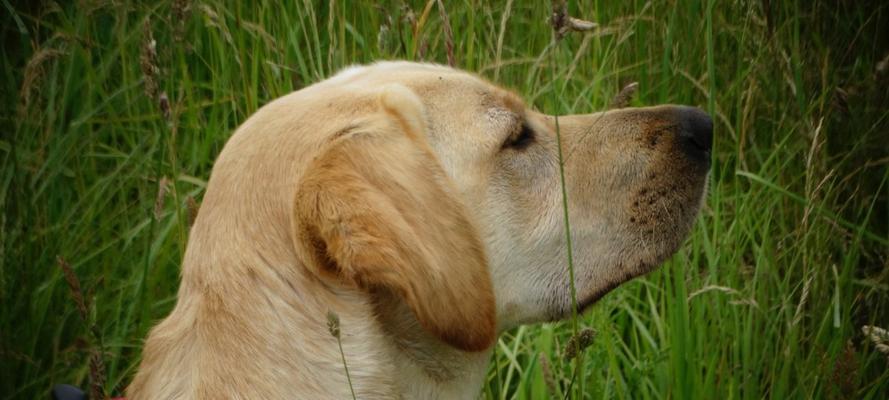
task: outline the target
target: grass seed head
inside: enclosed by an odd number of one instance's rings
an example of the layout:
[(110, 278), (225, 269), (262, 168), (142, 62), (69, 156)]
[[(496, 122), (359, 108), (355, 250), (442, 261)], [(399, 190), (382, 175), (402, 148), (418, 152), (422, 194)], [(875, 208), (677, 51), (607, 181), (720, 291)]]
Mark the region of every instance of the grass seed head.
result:
[(101, 352), (95, 348), (90, 349), (89, 371), (90, 383), (90, 399), (106, 399), (104, 388), (106, 380), (106, 370), (104, 362), (101, 356)]
[(413, 34), (416, 34), (418, 21), (416, 14), (410, 6), (406, 3), (402, 3), (400, 8), (401, 14), (400, 20), (405, 24), (410, 27)]
[(543, 376), (544, 382), (547, 389), (551, 398), (558, 398), (556, 383), (549, 360), (543, 352), (538, 353), (538, 359), (541, 367), (541, 371)]
[(170, 122), (171, 114), (171, 110), (169, 98), (166, 92), (161, 92), (158, 98), (158, 105), (161, 112), (164, 118), (168, 122)]
[(157, 98), (159, 85), (158, 78), (160, 70), (157, 64), (157, 56), (156, 43), (151, 30), (150, 20), (147, 18), (143, 24), (143, 39), (140, 56), (140, 66), (143, 74), (146, 96), (153, 100)]
[(65, 259), (60, 256), (57, 256), (57, 263), (62, 271), (72, 297), (83, 321), (87, 323), (88, 317), (88, 309), (85, 302), (79, 281), (71, 266)]
[(44, 66), (54, 59), (67, 55), (65, 51), (52, 48), (41, 48), (34, 53), (28, 61), (24, 68), (23, 78), (19, 93), (19, 114), (23, 116), (31, 102), (32, 95), (35, 89), (40, 86), (41, 77), (44, 75), (45, 70)]
[(391, 30), (389, 24), (385, 23), (380, 25), (379, 30), (377, 36), (377, 43), (378, 51), (383, 55), (388, 55), (392, 53), (394, 48), (397, 47), (392, 43), (395, 43), (395, 34)]
[(328, 311), (327, 316), (327, 326), (329, 331), (332, 336), (338, 339), (340, 338), (340, 321), (338, 315), (332, 311)]
[(592, 344), (596, 335), (596, 331), (590, 328), (584, 328), (575, 335), (570, 338), (566, 345), (564, 355), (565, 361), (570, 360), (576, 357)]
[(622, 88), (612, 101), (612, 102), (609, 108), (614, 109), (627, 107), (632, 100), (634, 98), (639, 86), (638, 82), (631, 82)]
[(575, 18), (569, 15), (567, 11), (567, 5), (565, 0), (552, 0), (552, 11), (551, 22), (555, 35), (556, 41), (562, 38), (571, 31), (582, 32), (590, 31), (598, 27), (597, 23)]
[(437, 2), (445, 38), (445, 44), (447, 55), (448, 65), (454, 68), (457, 64), (456, 58), (454, 52), (454, 36), (451, 29), (449, 17), (444, 5), (441, 0), (437, 0)]
[(173, 30), (173, 40), (178, 43), (183, 41), (185, 32), (186, 24), (191, 14), (191, 7), (190, 0), (174, 0), (171, 6), (171, 11), (174, 29)]
[(874, 345), (877, 351), (886, 355), (887, 357), (887, 361), (889, 361), (889, 332), (885, 329), (875, 326), (870, 326), (866, 325), (862, 327), (862, 331), (865, 335)]

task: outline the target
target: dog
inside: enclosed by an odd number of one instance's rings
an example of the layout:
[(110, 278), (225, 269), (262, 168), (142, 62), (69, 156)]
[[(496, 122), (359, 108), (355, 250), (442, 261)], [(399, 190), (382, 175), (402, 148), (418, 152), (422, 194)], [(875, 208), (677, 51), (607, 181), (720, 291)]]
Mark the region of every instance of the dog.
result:
[(438, 65), (394, 61), (347, 68), (331, 78), (272, 101), (246, 120), (226, 143), (215, 164), (185, 252), (177, 304), (168, 317), (152, 329), (145, 343), (142, 362), (127, 392), (129, 399), (339, 399), (355, 397), (362, 399), (473, 399), (483, 385), (493, 343), (500, 332), (521, 325), (570, 317), (574, 306), (569, 276), (566, 222), (570, 224), (577, 308), (582, 311), (620, 284), (652, 270), (675, 252), (689, 232), (705, 196), (712, 143), (712, 121), (704, 111), (683, 105), (615, 109), (587, 115), (549, 116), (529, 107), (516, 95), (470, 73)]

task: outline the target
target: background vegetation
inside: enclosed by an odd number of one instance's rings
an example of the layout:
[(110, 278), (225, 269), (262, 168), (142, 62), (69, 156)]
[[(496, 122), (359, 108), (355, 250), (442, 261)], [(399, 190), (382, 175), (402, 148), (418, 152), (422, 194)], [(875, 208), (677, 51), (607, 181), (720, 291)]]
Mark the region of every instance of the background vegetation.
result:
[(569, 13), (601, 24), (591, 34), (572, 33), (553, 47), (549, 1), (444, 1), (450, 35), (437, 1), (385, 2), (168, 1), (148, 2), (88, 0), (66, 2), (2, 0), (2, 78), (0, 82), (0, 205), (0, 398), (45, 398), (52, 383), (96, 384), (97, 391), (119, 395), (133, 374), (147, 329), (172, 308), (190, 219), (199, 204), (214, 158), (234, 128), (265, 102), (329, 76), (345, 65), (393, 58), (447, 62), (450, 36), (454, 63), (516, 90), (542, 111), (563, 114), (603, 110), (626, 83), (640, 82), (634, 105), (681, 103), (701, 106), (716, 118), (711, 195), (688, 243), (664, 268), (615, 290), (577, 322), (598, 332), (579, 363), (566, 363), (564, 347), (572, 331), (569, 323), (522, 327), (506, 333), (498, 343), (482, 396), (489, 399), (558, 397), (660, 399), (889, 398), (889, 349), (875, 330), (866, 335), (862, 326), (889, 327), (889, 24), (889, 5), (879, 2), (786, 0), (570, 1)]

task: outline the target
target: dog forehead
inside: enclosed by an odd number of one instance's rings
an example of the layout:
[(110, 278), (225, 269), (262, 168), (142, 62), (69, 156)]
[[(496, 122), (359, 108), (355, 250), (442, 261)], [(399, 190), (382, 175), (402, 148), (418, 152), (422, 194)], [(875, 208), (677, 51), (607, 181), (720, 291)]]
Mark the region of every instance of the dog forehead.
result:
[(346, 84), (358, 84), (367, 85), (375, 83), (400, 83), (405, 84), (418, 79), (428, 80), (434, 75), (448, 75), (467, 74), (462, 71), (438, 64), (401, 61), (384, 61), (365, 65), (353, 65), (345, 68), (325, 81), (324, 83), (337, 85)]
[(499, 87), (478, 76), (461, 70), (438, 64), (401, 61), (385, 61), (367, 65), (353, 65), (342, 70), (323, 83), (333, 85), (360, 88), (365, 90), (396, 83), (409, 87), (418, 92), (417, 94), (430, 100), (437, 94), (447, 95), (459, 98), (464, 103), (472, 103), (485, 109), (498, 108), (520, 115), (525, 107), (521, 98), (512, 92)]

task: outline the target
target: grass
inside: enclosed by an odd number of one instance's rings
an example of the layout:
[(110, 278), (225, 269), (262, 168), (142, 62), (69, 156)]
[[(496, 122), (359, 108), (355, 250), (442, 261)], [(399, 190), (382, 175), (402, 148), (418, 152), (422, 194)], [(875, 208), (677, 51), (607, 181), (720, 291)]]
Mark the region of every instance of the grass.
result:
[[(706, 207), (685, 247), (659, 271), (620, 287), (575, 321), (579, 328), (595, 328), (597, 337), (574, 366), (563, 358), (573, 322), (521, 327), (505, 333), (497, 344), (482, 396), (488, 399), (588, 398), (679, 399), (837, 398), (880, 399), (889, 397), (889, 358), (861, 331), (864, 325), (889, 328), (889, 66), (889, 6), (880, 2), (780, 1), (571, 1), (569, 13), (601, 24), (593, 34), (571, 34), (550, 49), (549, 2), (485, 1), (444, 1), (456, 64), (514, 89), (538, 108), (549, 113), (583, 113), (606, 108), (624, 84), (640, 82), (633, 105), (680, 103), (703, 107), (716, 119), (714, 166)], [(45, 398), (52, 383), (89, 384), (92, 353), (104, 362), (104, 392), (119, 395), (133, 374), (146, 330), (173, 307), (189, 218), (201, 198), (214, 159), (232, 130), (265, 102), (329, 76), (345, 65), (389, 58), (448, 62), (447, 38), (436, 1), (343, 3), (207, 1), (20, 3), (3, 0), (0, 191), (0, 398)], [(81, 281), (83, 308), (72, 298), (63, 264)]]

